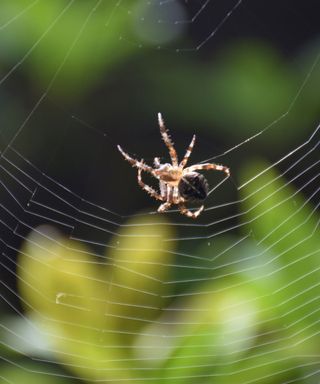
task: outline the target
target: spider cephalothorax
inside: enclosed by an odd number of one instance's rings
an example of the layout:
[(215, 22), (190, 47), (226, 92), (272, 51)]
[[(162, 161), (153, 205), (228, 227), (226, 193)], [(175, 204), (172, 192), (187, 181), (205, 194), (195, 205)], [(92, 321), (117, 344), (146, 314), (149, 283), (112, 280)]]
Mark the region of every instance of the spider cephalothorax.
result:
[[(224, 172), (229, 178), (230, 172), (228, 167), (211, 163), (197, 164), (185, 168), (195, 143), (195, 135), (194, 135), (182, 161), (178, 164), (178, 157), (172, 141), (164, 124), (161, 114), (158, 112), (158, 118), (161, 135), (169, 151), (171, 163), (161, 164), (158, 156), (154, 160), (154, 167), (146, 165), (143, 160), (137, 160), (132, 158), (118, 145), (119, 150), (126, 160), (138, 169), (138, 183), (142, 189), (158, 200), (164, 202), (158, 207), (158, 212), (164, 212), (170, 208), (173, 204), (177, 204), (181, 213), (189, 217), (194, 218), (198, 217), (204, 208), (203, 204), (198, 210), (193, 212), (187, 209), (185, 205), (186, 202), (201, 201), (207, 197), (209, 189), (208, 183), (203, 175), (194, 171), (203, 170), (215, 170)], [(160, 193), (142, 181), (142, 171), (147, 172), (159, 180)]]

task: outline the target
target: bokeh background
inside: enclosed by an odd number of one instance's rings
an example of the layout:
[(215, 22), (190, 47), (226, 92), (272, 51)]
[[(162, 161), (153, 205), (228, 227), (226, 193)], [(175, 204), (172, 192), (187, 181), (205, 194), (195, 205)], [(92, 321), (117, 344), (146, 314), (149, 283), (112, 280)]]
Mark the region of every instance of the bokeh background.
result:
[[(275, 162), (308, 139), (320, 121), (319, 5), (317, 1), (129, 1), (48, 1), (2, 0), (0, 7), (0, 111), (2, 243), (1, 270), (2, 293), (1, 312), (1, 377), (7, 383), (69, 383), (81, 380), (88, 382), (139, 382), (139, 377), (156, 382), (148, 373), (148, 368), (162, 382), (192, 382), (192, 376), (200, 383), (230, 382), (317, 382), (317, 338), (320, 328), (317, 322), (317, 293), (311, 289), (314, 281), (306, 279), (305, 283), (259, 304), (256, 309), (241, 308), (241, 315), (228, 311), (222, 317), (222, 322), (240, 317), (246, 312), (257, 314), (246, 322), (269, 324), (263, 329), (246, 328), (247, 337), (257, 337), (256, 345), (237, 346), (249, 356), (245, 364), (229, 360), (228, 340), (213, 339), (210, 343), (221, 347), (202, 351), (205, 356), (222, 354), (226, 360), (189, 358), (202, 352), (193, 346), (203, 344), (203, 334), (228, 335), (231, 328), (218, 328), (216, 324), (222, 298), (208, 296), (187, 304), (193, 308), (206, 308), (211, 303), (207, 326), (169, 331), (191, 335), (174, 348), (169, 358), (155, 353), (156, 365), (132, 366), (132, 350), (123, 356), (120, 346), (146, 345), (153, 346), (160, 342), (154, 337), (150, 340), (124, 338), (102, 342), (99, 347), (81, 348), (97, 336), (91, 329), (133, 330), (136, 334), (144, 329), (132, 321), (105, 324), (105, 312), (118, 312), (119, 319), (134, 315), (156, 324), (162, 311), (137, 312), (105, 307), (105, 303), (126, 300), (133, 305), (151, 305), (142, 298), (127, 297), (125, 292), (113, 290), (113, 297), (107, 295), (105, 285), (111, 279), (109, 260), (118, 260), (128, 274), (115, 273), (119, 286), (125, 282), (132, 290), (139, 284), (162, 298), (164, 288), (130, 275), (127, 270), (165, 282), (169, 273), (172, 281), (188, 281), (191, 273), (194, 279), (210, 280), (208, 260), (227, 249), (244, 233), (240, 230), (219, 239), (209, 253), (200, 240), (170, 242), (169, 252), (188, 252), (201, 259), (188, 260), (190, 273), (179, 267), (187, 261), (181, 258), (166, 260), (167, 268), (151, 267), (164, 262), (159, 244), (150, 240), (145, 229), (139, 235), (145, 240), (139, 243), (134, 215), (156, 211), (157, 204), (137, 187), (135, 173), (115, 149), (118, 143), (132, 155), (150, 162), (156, 156), (168, 158), (159, 134), (156, 115), (162, 112), (179, 153), (183, 153), (193, 133), (197, 133), (197, 143), (191, 160), (195, 162), (218, 156), (217, 161), (231, 167), (232, 177), (207, 200), (207, 207), (232, 202), (259, 188), (259, 183), (240, 196), (237, 188), (260, 170)], [(77, 226), (71, 237), (93, 240), (90, 249), (97, 258), (82, 258), (87, 251), (66, 241), (60, 248), (50, 242), (44, 242), (42, 249), (59, 256), (38, 264), (39, 250), (30, 246), (30, 229), (46, 223), (45, 214), (37, 207), (38, 216), (24, 225), (29, 196), (20, 186), (8, 179), (8, 160), (25, 171), (39, 183), (49, 175), (66, 189), (63, 193), (51, 184), (52, 191), (67, 196), (67, 189), (75, 193), (77, 208), (103, 215), (85, 204), (86, 200), (117, 214), (102, 213), (108, 224), (108, 232), (96, 234), (96, 229)], [(269, 283), (281, 288), (299, 276), (317, 270), (318, 260), (315, 254), (310, 264), (300, 264), (287, 275), (270, 282), (263, 268), (257, 285), (245, 284), (248, 277), (240, 274), (243, 265), (226, 271), (228, 279), (223, 279), (223, 270), (218, 270), (219, 286), (210, 287), (211, 292), (224, 291), (242, 281), (246, 289), (237, 293), (230, 289), (225, 300), (233, 302), (266, 296)], [(186, 219), (175, 213), (165, 215), (159, 228), (153, 214), (150, 232), (171, 238), (206, 236), (210, 231), (204, 224), (244, 211), (246, 207), (234, 204), (222, 209), (217, 216), (210, 210), (201, 215), (199, 228), (186, 228)], [(292, 307), (285, 307), (285, 313), (290, 313), (308, 300), (315, 305), (296, 312), (296, 316), (274, 324), (269, 320), (282, 314), (261, 313), (261, 307), (277, 308), (278, 303), (295, 296), (295, 289), (311, 291), (311, 295), (292, 302)], [(271, 232), (275, 223), (284, 221), (296, 209), (289, 204), (254, 228), (258, 242)], [(287, 346), (285, 332), (279, 336), (284, 344), (272, 344), (268, 353), (264, 349), (264, 334), (273, 333), (295, 322), (301, 325), (291, 333), (304, 335)], [(258, 245), (249, 243), (228, 256), (227, 263), (248, 258), (249, 268), (257, 266)], [(304, 241), (310, 233), (317, 237), (317, 218), (302, 231), (294, 234), (272, 252), (279, 256), (298, 240)], [(296, 247), (281, 262), (286, 266), (306, 252), (317, 252), (317, 241), (313, 237), (305, 248)], [(98, 243), (116, 245), (116, 233), (130, 239), (124, 248), (139, 251), (132, 252), (104, 250)], [(169, 303), (156, 302), (155, 308), (169, 307), (177, 296), (188, 289), (188, 284), (179, 283), (168, 292)], [(294, 180), (281, 198), (285, 199), (317, 174), (313, 169), (312, 174)], [(79, 299), (68, 306), (56, 305), (57, 287), (65, 285), (61, 291)], [(283, 228), (279, 238), (317, 211), (309, 207), (300, 216)], [(300, 208), (314, 191), (311, 183), (294, 201)], [(282, 184), (272, 186), (254, 198), (248, 206), (261, 202)], [(281, 164), (260, 184), (265, 186), (286, 168)], [(60, 235), (45, 227), (52, 238), (70, 237), (70, 229), (60, 228)], [(50, 331), (36, 319), (35, 312), (50, 320)], [(45, 204), (67, 211), (52, 198), (44, 197)], [(53, 346), (43, 335), (69, 340)], [(74, 311), (76, 306), (90, 309), (87, 318)], [(317, 154), (312, 159), (301, 161), (300, 170), (318, 160)], [(239, 147), (235, 146), (264, 129), (262, 134)], [(251, 354), (255, 348), (270, 357), (263, 359)], [(309, 323), (301, 322), (309, 310), (315, 314)], [(192, 287), (193, 292), (205, 292), (206, 288), (200, 284)], [(267, 201), (263, 209), (276, 206), (277, 200)], [(153, 328), (153, 334), (167, 334), (168, 330)], [(131, 234), (125, 226), (129, 219), (135, 229)], [(222, 222), (214, 228), (215, 233), (226, 228)], [(124, 363), (112, 365), (110, 355)], [(25, 168), (27, 160), (38, 169)], [(195, 271), (200, 265), (205, 273), (198, 275)], [(209, 175), (209, 181), (214, 184), (216, 175)], [(35, 192), (41, 202), (41, 187)], [(318, 199), (314, 194), (312, 202), (316, 208)], [(286, 355), (290, 357), (283, 365), (279, 364)], [(141, 261), (131, 265), (127, 258)], [(224, 262), (219, 260), (214, 266), (220, 268)], [(79, 315), (79, 329), (73, 325)], [(147, 355), (141, 354), (141, 361), (147, 361)], [(304, 338), (312, 341), (308, 344), (301, 343)], [(240, 222), (236, 217), (232, 223), (237, 226)], [(191, 317), (196, 325), (201, 321)], [(183, 371), (177, 361), (187, 368)], [(181, 316), (181, 323), (189, 319)], [(51, 323), (61, 324), (55, 329)]]

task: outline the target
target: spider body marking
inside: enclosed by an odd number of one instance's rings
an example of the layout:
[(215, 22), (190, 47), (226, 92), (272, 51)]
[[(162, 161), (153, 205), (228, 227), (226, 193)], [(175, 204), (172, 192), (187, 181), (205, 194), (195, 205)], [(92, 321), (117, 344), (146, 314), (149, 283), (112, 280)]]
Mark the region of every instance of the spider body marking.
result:
[(178, 186), (180, 195), (182, 197), (188, 202), (196, 202), (205, 200), (208, 194), (209, 190), (209, 185), (205, 177), (201, 173), (193, 172), (184, 176), (181, 180)]
[[(168, 149), (171, 160), (171, 164), (169, 163), (161, 164), (158, 157), (154, 157), (154, 167), (148, 166), (143, 159), (139, 160), (130, 157), (118, 144), (117, 148), (126, 160), (134, 167), (138, 169), (137, 179), (139, 186), (154, 198), (162, 202), (158, 209), (160, 213), (167, 211), (173, 205), (177, 205), (181, 213), (191, 218), (197, 218), (204, 209), (204, 205), (202, 205), (195, 211), (190, 211), (184, 204), (188, 202), (197, 202), (202, 201), (207, 197), (209, 189), (208, 183), (204, 176), (196, 171), (203, 170), (213, 170), (225, 172), (227, 178), (231, 175), (228, 167), (212, 163), (196, 164), (186, 167), (189, 158), (192, 152), (195, 142), (196, 136), (194, 135), (182, 160), (179, 164), (177, 154), (170, 136), (162, 118), (161, 113), (158, 113), (158, 121), (162, 138)], [(144, 183), (142, 179), (142, 172), (146, 172), (150, 174), (159, 181), (159, 192), (150, 186)]]

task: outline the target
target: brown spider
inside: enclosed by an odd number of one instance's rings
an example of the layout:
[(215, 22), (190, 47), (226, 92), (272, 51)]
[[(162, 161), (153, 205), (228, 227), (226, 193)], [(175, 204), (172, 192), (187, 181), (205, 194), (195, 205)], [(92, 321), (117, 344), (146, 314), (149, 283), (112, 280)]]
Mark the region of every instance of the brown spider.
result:
[[(154, 168), (145, 164), (143, 159), (139, 160), (132, 158), (118, 145), (118, 149), (126, 160), (134, 167), (138, 168), (138, 183), (140, 187), (156, 199), (164, 202), (158, 207), (158, 212), (165, 212), (174, 204), (178, 205), (180, 212), (188, 217), (197, 218), (204, 208), (204, 204), (193, 213), (185, 207), (185, 202), (204, 200), (208, 194), (208, 183), (204, 176), (194, 171), (199, 170), (210, 170), (223, 171), (229, 178), (230, 172), (228, 167), (211, 163), (197, 164), (185, 168), (194, 146), (196, 136), (194, 135), (182, 161), (178, 164), (178, 157), (172, 141), (164, 124), (161, 113), (158, 113), (158, 118), (161, 135), (165, 143), (168, 148), (172, 164), (169, 163), (161, 164), (158, 157), (154, 157)], [(160, 193), (142, 181), (142, 171), (147, 172), (159, 180)]]

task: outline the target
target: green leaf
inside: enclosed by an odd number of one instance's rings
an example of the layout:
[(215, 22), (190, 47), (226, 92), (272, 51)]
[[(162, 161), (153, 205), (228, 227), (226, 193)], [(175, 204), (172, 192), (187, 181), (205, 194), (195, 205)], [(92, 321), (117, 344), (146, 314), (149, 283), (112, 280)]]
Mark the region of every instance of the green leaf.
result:
[(29, 235), (21, 251), (19, 259), (19, 289), (27, 310), (35, 318), (62, 362), (77, 375), (92, 380), (125, 380), (144, 374), (139, 371), (139, 365), (132, 358), (132, 344), (140, 329), (157, 316), (163, 304), (161, 296), (164, 292), (163, 280), (168, 273), (168, 268), (170, 264), (171, 254), (166, 252), (162, 239), (169, 234), (166, 226), (149, 225), (136, 220), (128, 224), (119, 234), (120, 243), (117, 250), (113, 250), (106, 256), (106, 265), (95, 263), (88, 249), (78, 242), (71, 241), (59, 236), (49, 227), (41, 227)]
[[(319, 218), (316, 208), (306, 201), (302, 194), (303, 190), (299, 192), (293, 188), (292, 183), (277, 175), (276, 170), (274, 167), (255, 178), (242, 190), (243, 208), (246, 214), (247, 229), (252, 230), (253, 236), (257, 242), (269, 252), (268, 263), (273, 270), (272, 274), (282, 283), (277, 286), (270, 286), (270, 294), (277, 303), (278, 314), (286, 328), (297, 338), (296, 342), (302, 342), (310, 337), (314, 340), (318, 339), (319, 306), (318, 300), (320, 296), (319, 237)], [(259, 172), (259, 170), (267, 169), (267, 164), (251, 162), (244, 172), (243, 179), (248, 180)], [(318, 180), (314, 180), (309, 186), (316, 184)]]

